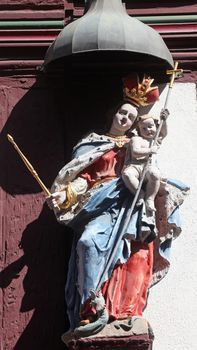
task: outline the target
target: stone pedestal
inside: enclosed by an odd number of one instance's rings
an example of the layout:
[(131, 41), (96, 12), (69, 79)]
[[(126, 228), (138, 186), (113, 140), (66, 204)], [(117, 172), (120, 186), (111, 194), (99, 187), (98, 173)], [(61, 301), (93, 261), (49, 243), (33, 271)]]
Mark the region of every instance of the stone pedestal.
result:
[(115, 321), (107, 325), (102, 331), (95, 335), (87, 337), (81, 338), (77, 338), (74, 334), (70, 334), (66, 333), (62, 336), (62, 340), (68, 345), (69, 350), (81, 350), (79, 349), (88, 350), (92, 349), (101, 350), (116, 350), (114, 349), (123, 350), (129, 349), (132, 350), (152, 350), (152, 346), (154, 337), (152, 330), (149, 324), (145, 319), (137, 317), (133, 317), (131, 323), (130, 320)]

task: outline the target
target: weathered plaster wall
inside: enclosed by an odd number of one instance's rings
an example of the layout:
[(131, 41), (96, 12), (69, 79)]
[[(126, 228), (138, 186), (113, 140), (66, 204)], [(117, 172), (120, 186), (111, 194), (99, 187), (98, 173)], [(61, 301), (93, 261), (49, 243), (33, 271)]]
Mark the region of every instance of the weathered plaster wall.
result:
[(49, 188), (58, 170), (64, 162), (64, 140), (60, 136), (63, 132), (57, 95), (62, 93), (55, 84), (49, 85), (34, 77), (16, 76), (0, 77), (0, 207), (0, 350), (23, 350), (64, 349), (60, 337), (65, 327), (66, 318), (65, 314), (64, 291), (66, 268), (66, 260), (69, 255), (69, 233), (67, 237), (61, 226), (57, 224), (55, 218), (44, 203), (44, 195), (36, 182), (28, 172), (15, 151), (7, 140), (6, 134), (10, 133), (38, 172), (45, 183)]
[[(196, 91), (195, 84), (188, 83), (184, 84), (181, 83), (174, 86), (169, 103), (169, 109), (171, 113), (168, 121), (169, 129), (169, 133), (167, 137), (164, 141), (160, 152), (159, 161), (160, 167), (167, 176), (172, 178), (176, 178), (191, 186), (191, 192), (181, 208), (182, 222), (182, 233), (180, 237), (173, 242), (171, 260), (172, 264), (168, 274), (158, 285), (151, 289), (148, 305), (145, 315), (150, 322), (154, 330), (155, 335), (154, 350), (196, 350), (197, 298), (196, 286), (197, 276), (197, 256), (196, 252), (197, 242), (197, 155), (196, 149), (197, 145), (197, 114)], [(160, 103), (152, 109), (152, 112), (159, 110), (159, 106), (163, 106), (164, 92), (161, 99)]]

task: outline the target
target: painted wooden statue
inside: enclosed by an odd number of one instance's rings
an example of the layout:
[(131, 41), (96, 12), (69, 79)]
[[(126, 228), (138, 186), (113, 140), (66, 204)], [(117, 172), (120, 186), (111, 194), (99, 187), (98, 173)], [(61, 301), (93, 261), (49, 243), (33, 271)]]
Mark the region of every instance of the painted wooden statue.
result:
[(158, 145), (153, 147), (150, 142), (154, 137), (161, 118), (164, 122), (160, 136), (160, 142), (166, 134), (166, 119), (168, 114), (167, 110), (162, 111), (160, 118), (144, 115), (138, 116), (138, 108), (155, 102), (158, 98), (158, 87), (151, 87), (153, 80), (145, 79), (141, 82), (130, 78), (124, 80), (124, 98), (115, 109), (111, 116), (111, 126), (106, 134), (100, 135), (92, 133), (85, 137), (74, 147), (71, 161), (61, 169), (52, 186), (52, 196), (47, 200), (50, 207), (54, 209), (58, 221), (71, 227), (74, 233), (72, 250), (69, 265), (66, 288), (66, 300), (71, 332), (83, 336), (94, 334), (102, 329), (109, 320), (128, 319), (136, 315), (141, 316), (147, 301), (147, 289), (164, 277), (169, 267), (169, 250), (172, 239), (179, 235), (180, 231), (178, 207), (183, 201), (187, 187), (178, 181), (163, 180), (156, 164), (150, 165), (143, 182), (139, 197), (132, 213), (130, 211), (139, 182), (143, 166), (149, 155), (157, 152)]

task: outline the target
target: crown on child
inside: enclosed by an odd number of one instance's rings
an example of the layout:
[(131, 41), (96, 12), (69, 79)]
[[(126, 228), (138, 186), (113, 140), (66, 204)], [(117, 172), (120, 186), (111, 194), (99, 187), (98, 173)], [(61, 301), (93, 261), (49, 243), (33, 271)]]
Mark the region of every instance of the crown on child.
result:
[(147, 79), (145, 76), (141, 82), (139, 82), (139, 78), (136, 74), (136, 76), (131, 75), (123, 79), (123, 90), (124, 98), (128, 99), (131, 103), (138, 107), (142, 106), (146, 106), (150, 104), (152, 104), (159, 99), (159, 90), (157, 86), (151, 87), (152, 84), (154, 80), (149, 77)]

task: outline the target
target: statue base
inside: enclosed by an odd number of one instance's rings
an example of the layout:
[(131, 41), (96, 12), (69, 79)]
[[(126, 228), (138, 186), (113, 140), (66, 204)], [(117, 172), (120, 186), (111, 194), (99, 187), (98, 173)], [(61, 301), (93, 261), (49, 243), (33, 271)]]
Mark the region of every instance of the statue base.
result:
[(141, 317), (137, 317), (135, 316), (130, 319), (114, 321), (106, 325), (104, 329), (98, 333), (94, 335), (87, 337), (82, 338), (78, 338), (72, 333), (66, 333), (62, 335), (62, 339), (64, 343), (68, 346), (69, 350), (81, 350), (79, 349), (87, 350), (91, 349), (102, 350), (106, 349), (115, 350), (115, 349), (122, 350), (128, 349), (133, 350), (152, 350), (152, 346), (154, 338), (153, 332), (149, 324), (146, 320)]

